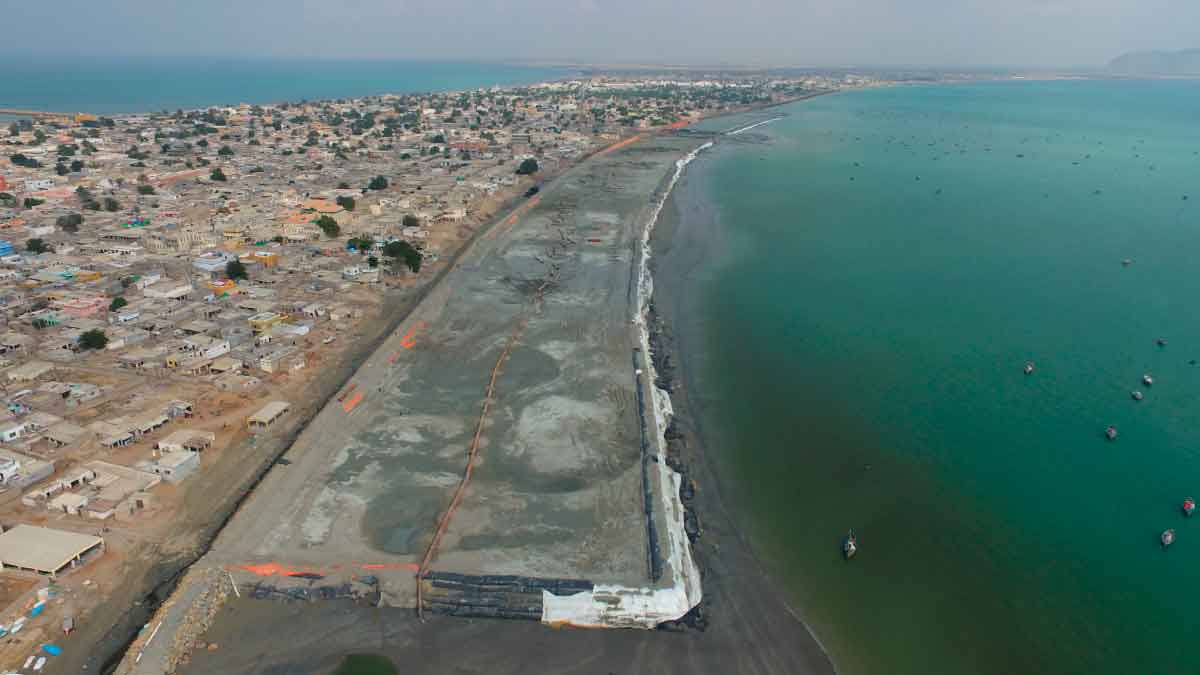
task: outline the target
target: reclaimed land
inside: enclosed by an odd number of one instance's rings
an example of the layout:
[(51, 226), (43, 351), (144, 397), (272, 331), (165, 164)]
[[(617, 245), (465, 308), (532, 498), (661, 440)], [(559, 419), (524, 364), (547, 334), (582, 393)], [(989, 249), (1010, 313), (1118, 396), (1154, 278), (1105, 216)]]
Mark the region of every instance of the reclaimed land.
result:
[[(244, 598), (227, 603), (203, 639), (220, 648), (196, 652), (185, 673), (325, 673), (334, 669), (346, 653), (386, 654), (407, 673), (509, 673), (532, 672), (581, 673), (834, 673), (834, 668), (801, 619), (770, 582), (724, 498), (714, 462), (703, 452), (703, 440), (690, 413), (686, 355), (674, 352), (668, 311), (651, 314), (651, 347), (661, 386), (670, 389), (675, 419), (669, 432), (669, 463), (685, 474), (689, 519), (704, 535), (693, 547), (704, 576), (705, 601), (686, 626), (674, 625), (667, 631), (550, 630), (533, 622), (489, 620), (465, 621), (427, 614), (422, 622), (409, 610), (338, 600), (324, 602), (288, 601), (285, 594), (272, 593), (267, 600)], [(447, 548), (453, 567), (471, 561), (524, 560), (514, 568), (526, 573), (577, 575), (596, 571), (595, 562), (577, 553), (564, 560), (550, 560), (543, 551), (555, 550), (551, 540), (518, 537), (511, 547), (502, 539), (492, 539), (490, 547), (468, 548), (461, 537)], [(683, 209), (669, 199), (655, 237), (656, 266), (684, 277), (679, 258), (671, 249)], [(683, 285), (660, 283), (664, 304), (675, 305)], [(627, 524), (622, 531), (631, 538), (620, 543), (629, 552), (638, 550), (636, 527)], [(630, 504), (615, 513), (636, 516), (642, 501), (625, 488)], [(602, 560), (615, 561), (611, 554), (589, 547), (586, 536), (571, 543), (583, 552), (600, 551)], [(621, 163), (634, 164), (643, 161), (636, 151), (616, 156)], [(489, 364), (475, 382), (476, 404), (485, 384)], [(632, 575), (638, 573), (630, 554), (624, 567), (608, 567)], [(609, 519), (600, 512), (586, 520), (594, 528)], [(628, 378), (627, 367), (615, 360), (613, 368)], [(295, 640), (296, 635), (321, 635), (321, 640)], [(483, 452), (498, 452), (499, 443), (489, 443)], [(499, 405), (506, 408), (504, 386), (500, 386)], [(495, 361), (495, 351), (477, 361)], [(558, 447), (579, 441), (570, 438), (559, 441)], [(637, 433), (623, 422), (622, 433)], [(647, 145), (660, 145), (665, 139), (652, 139)], [(677, 159), (690, 146), (675, 149)], [(478, 522), (496, 523), (490, 514)], [(489, 471), (485, 458), (479, 476)], [(464, 443), (457, 451), (461, 458), (467, 449)], [(645, 196), (646, 213), (653, 201)]]

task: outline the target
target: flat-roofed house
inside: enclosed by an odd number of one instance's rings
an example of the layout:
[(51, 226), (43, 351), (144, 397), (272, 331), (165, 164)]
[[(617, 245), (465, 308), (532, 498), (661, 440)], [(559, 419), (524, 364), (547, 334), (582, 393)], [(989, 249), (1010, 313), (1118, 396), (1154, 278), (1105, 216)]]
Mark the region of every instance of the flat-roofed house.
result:
[(54, 578), (65, 569), (75, 567), (82, 563), (85, 556), (104, 551), (104, 540), (100, 537), (41, 527), (19, 524), (0, 535), (0, 568), (10, 568), (36, 572)]
[(8, 371), (6, 375), (9, 382), (14, 383), (20, 383), (36, 381), (37, 379), (48, 376), (54, 372), (55, 367), (52, 363), (41, 361), (32, 361), (16, 366)]
[(215, 441), (216, 435), (211, 432), (200, 430), (181, 429), (174, 432), (159, 441), (156, 445), (157, 449), (166, 453), (180, 451), (200, 452), (211, 447)]
[(247, 420), (247, 426), (250, 431), (264, 431), (270, 428), (277, 420), (285, 415), (290, 409), (290, 403), (283, 401), (271, 401), (258, 411), (250, 416)]
[(186, 450), (174, 450), (166, 453), (153, 461), (150, 468), (155, 473), (162, 476), (164, 480), (174, 483), (182, 482), (200, 466), (199, 454)]

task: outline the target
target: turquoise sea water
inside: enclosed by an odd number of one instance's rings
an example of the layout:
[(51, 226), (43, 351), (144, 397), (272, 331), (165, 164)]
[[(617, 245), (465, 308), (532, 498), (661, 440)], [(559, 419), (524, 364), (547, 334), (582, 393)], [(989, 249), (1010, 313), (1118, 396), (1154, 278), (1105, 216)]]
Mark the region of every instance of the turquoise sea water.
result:
[[(1200, 519), (1184, 520), (1178, 506), (1189, 495), (1200, 497), (1200, 366), (1188, 362), (1200, 358), (1200, 84), (1180, 82), (1025, 82), (876, 89), (822, 97), (785, 108), (787, 118), (761, 128), (763, 143), (726, 139), (690, 168), (677, 198), (705, 200), (715, 213), (707, 264), (689, 281), (683, 314), (705, 434), (739, 494), (757, 542), (844, 674), (1055, 673), (1200, 673), (1200, 652), (1193, 630), (1200, 604)], [(839, 541), (850, 527), (859, 536), (860, 554), (849, 564), (840, 559)], [(1157, 537), (1168, 526), (1178, 529), (1178, 542), (1164, 552)], [(1115, 443), (1102, 437), (1109, 423), (1121, 431)], [(1021, 373), (1026, 360), (1037, 363), (1033, 376)]]
[(184, 109), (245, 103), (269, 103), (410, 92), (459, 90), (498, 85), (518, 85), (561, 77), (567, 72), (559, 69), (463, 62), (296, 60), (167, 59), (163, 60), (116, 60), (53, 62), (32, 61), (0, 63), (0, 108), (72, 112), (113, 113)]

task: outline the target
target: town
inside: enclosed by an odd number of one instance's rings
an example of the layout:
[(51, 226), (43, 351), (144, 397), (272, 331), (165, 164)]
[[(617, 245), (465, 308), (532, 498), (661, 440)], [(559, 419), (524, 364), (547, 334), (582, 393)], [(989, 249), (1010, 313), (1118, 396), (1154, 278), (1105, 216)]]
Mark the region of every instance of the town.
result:
[(131, 557), (163, 544), (174, 532), (206, 521), (203, 507), (182, 525), (190, 476), (219, 469), (240, 482), (247, 470), (243, 450), (285, 427), (294, 428), (325, 402), (313, 382), (367, 334), (377, 334), (495, 217), (537, 198), (539, 184), (592, 154), (641, 132), (680, 128), (706, 117), (789, 101), (812, 93), (871, 84), (859, 77), (674, 76), (666, 77), (591, 77), (516, 88), (168, 111), (107, 117), (83, 113), (15, 115), (0, 128), (0, 385), (0, 525), (0, 637), (25, 631), (32, 642), (0, 642), (0, 666), (24, 660), (33, 645), (71, 628), (104, 600)]

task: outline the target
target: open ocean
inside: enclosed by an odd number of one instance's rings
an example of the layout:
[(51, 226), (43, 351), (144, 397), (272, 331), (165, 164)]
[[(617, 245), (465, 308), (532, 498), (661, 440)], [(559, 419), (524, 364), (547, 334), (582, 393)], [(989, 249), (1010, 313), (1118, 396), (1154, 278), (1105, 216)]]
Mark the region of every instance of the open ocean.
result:
[(565, 69), (467, 62), (407, 61), (196, 59), (173, 58), (153, 60), (118, 59), (100, 60), (0, 62), (0, 108), (110, 114), (198, 108), (246, 103), (272, 103), (384, 94), (473, 89), (481, 87), (528, 84), (567, 76)]
[[(670, 295), (705, 442), (721, 463), (756, 543), (844, 674), (890, 675), (1055, 673), (1190, 674), (1200, 672), (1195, 623), (1200, 616), (1200, 517), (1187, 521), (1179, 510), (1185, 496), (1200, 496), (1200, 375), (1200, 267), (1200, 82), (1057, 81), (882, 88), (826, 96), (753, 116), (708, 121), (708, 129), (725, 129), (783, 112), (787, 118), (720, 142), (690, 166), (672, 199), (680, 233), (660, 261), (663, 271), (690, 269)], [(858, 558), (842, 561), (839, 542), (851, 527), (859, 537)], [(1177, 543), (1163, 551), (1158, 535), (1176, 527)], [(1102, 435), (1110, 423), (1120, 430), (1114, 443)]]

